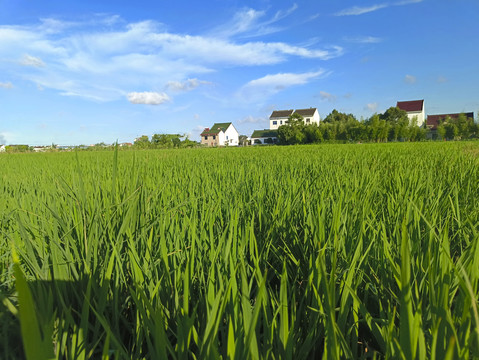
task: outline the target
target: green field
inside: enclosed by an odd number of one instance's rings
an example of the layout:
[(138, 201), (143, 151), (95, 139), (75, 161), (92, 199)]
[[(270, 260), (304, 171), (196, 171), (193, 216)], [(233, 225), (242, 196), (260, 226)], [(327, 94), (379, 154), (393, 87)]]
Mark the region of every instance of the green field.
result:
[(479, 358), (479, 156), (479, 142), (443, 143), (407, 143), (98, 152), (27, 154), (0, 154), (0, 358), (119, 359), (274, 359), (340, 358), (469, 359)]

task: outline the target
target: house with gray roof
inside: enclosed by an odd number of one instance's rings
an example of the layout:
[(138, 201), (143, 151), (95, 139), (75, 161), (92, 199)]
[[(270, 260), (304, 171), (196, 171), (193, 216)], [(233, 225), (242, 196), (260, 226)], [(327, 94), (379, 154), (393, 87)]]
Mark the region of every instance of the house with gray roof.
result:
[(278, 129), (281, 125), (286, 125), (288, 120), (291, 115), (296, 114), (300, 115), (303, 117), (305, 125), (315, 124), (319, 125), (320, 121), (320, 117), (318, 112), (316, 108), (307, 108), (309, 109), (283, 110), (277, 110), (273, 111), (270, 117), (270, 130)]

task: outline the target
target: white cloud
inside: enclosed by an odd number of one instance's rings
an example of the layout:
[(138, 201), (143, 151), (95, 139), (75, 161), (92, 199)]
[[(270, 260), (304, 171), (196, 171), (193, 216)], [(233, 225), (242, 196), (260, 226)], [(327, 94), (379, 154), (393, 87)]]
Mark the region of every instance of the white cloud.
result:
[(336, 16), (342, 16), (361, 15), (367, 13), (373, 12), (378, 10), (392, 6), (400, 6), (422, 2), (424, 0), (402, 0), (404, 1), (399, 1), (392, 3), (387, 3), (377, 4), (370, 6), (365, 6), (363, 7), (359, 6), (355, 6), (340, 11), (334, 14)]
[(365, 109), (370, 111), (373, 112), (377, 110), (378, 106), (379, 105), (375, 102), (376, 103), (368, 103), (365, 108)]
[(369, 36), (357, 36), (353, 37), (345, 37), (344, 40), (348, 42), (357, 43), (377, 43), (382, 42), (382, 39), (377, 37)]
[(438, 84), (439, 83), (444, 83), (448, 81), (448, 79), (446, 77), (442, 76), (438, 76), (436, 80)]
[(240, 124), (246, 124), (244, 123), (253, 124), (261, 124), (259, 123), (267, 124), (269, 121), (269, 119), (262, 117), (254, 117), (250, 115), (240, 120), (239, 121)]
[[(241, 42), (213, 35), (205, 36), (167, 32), (162, 24), (152, 21), (145, 21), (127, 24), (117, 17), (106, 17), (96, 16), (84, 22), (65, 22), (51, 18), (42, 20), (39, 24), (18, 26), (0, 26), (0, 52), (2, 56), (2, 71), (15, 73), (19, 78), (32, 82), (40, 88), (57, 90), (61, 94), (71, 96), (79, 96), (97, 101), (111, 101), (124, 98), (132, 88), (147, 88), (156, 89), (163, 84), (167, 84), (167, 88), (176, 91), (189, 91), (206, 82), (196, 79), (200, 75), (207, 74), (226, 68), (278, 64), (297, 58), (325, 60), (342, 55), (343, 49), (338, 46), (321, 48), (316, 45), (301, 46), (280, 42), (249, 41)], [(287, 10), (277, 13), (262, 24), (271, 24), (284, 18), (295, 10), (296, 5)], [(250, 15), (253, 20), (259, 17), (259, 12), (253, 11)], [(20, 71), (14, 64), (18, 65), (18, 58), (20, 63), (27, 66)], [(170, 81), (173, 79), (189, 79), (185, 81)], [(28, 67), (35, 67), (35, 71), (27, 70)]]
[(323, 91), (320, 91), (320, 96), (322, 100), (325, 100), (330, 102), (334, 102), (336, 100), (336, 96), (327, 92)]
[(416, 81), (416, 77), (412, 75), (407, 74), (404, 78), (404, 82), (411, 84), (414, 84)]
[(127, 95), (128, 100), (133, 104), (159, 105), (164, 103), (170, 101), (170, 97), (166, 93), (150, 92), (132, 92)]
[(21, 58), (20, 64), (24, 66), (40, 67), (44, 67), (46, 65), (45, 64), (40, 58), (25, 54), (22, 59)]
[(191, 79), (187, 79), (187, 80), (182, 82), (178, 81), (170, 81), (167, 83), (167, 87), (169, 90), (176, 91), (189, 91), (193, 90), (202, 84), (210, 84), (210, 82), (205, 81), (201, 81), (195, 78)]
[(229, 38), (240, 34), (243, 37), (252, 37), (270, 34), (284, 30), (283, 27), (274, 26), (272, 25), (287, 17), (291, 14), (298, 8), (297, 4), (293, 4), (292, 7), (286, 10), (278, 10), (272, 18), (261, 20), (266, 17), (266, 11), (260, 11), (248, 8), (242, 10), (236, 13), (231, 21), (216, 28), (211, 33), (216, 37)]
[(336, 13), (337, 14), (334, 15), (339, 16), (362, 15), (363, 14), (371, 12), (384, 8), (388, 7), (388, 4), (378, 4), (374, 5), (365, 7), (356, 6), (349, 8), (343, 10)]
[(299, 73), (282, 73), (270, 75), (267, 75), (261, 78), (253, 80), (249, 82), (241, 88), (237, 95), (242, 99), (246, 101), (254, 101), (263, 99), (292, 86), (305, 84), (326, 74), (324, 70), (320, 70), (316, 72)]
[(14, 87), (12, 83), (10, 82), (0, 82), (0, 88), (8, 89), (12, 89)]

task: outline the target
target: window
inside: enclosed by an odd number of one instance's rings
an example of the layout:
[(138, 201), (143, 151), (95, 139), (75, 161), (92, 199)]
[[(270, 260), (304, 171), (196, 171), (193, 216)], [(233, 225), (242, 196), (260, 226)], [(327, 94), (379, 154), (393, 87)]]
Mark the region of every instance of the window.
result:
[(273, 121), (273, 125), (277, 125), (277, 121)]
[(213, 134), (213, 140), (217, 139), (216, 138), (215, 134), (214, 136)]
[(306, 121), (306, 123), (309, 123), (310, 122), (310, 118), (307, 118)]
[(228, 136), (226, 136), (226, 140), (228, 140)]
[(207, 140), (208, 140), (208, 136), (204, 136), (204, 139)]
[(280, 122), (280, 125), (284, 124), (283, 123), (282, 119)]

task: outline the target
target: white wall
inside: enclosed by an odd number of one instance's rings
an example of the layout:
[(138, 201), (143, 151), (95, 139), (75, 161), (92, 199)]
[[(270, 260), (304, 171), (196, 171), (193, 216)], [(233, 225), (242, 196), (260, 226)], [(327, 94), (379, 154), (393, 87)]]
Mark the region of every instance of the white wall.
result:
[[(286, 124), (286, 121), (288, 121), (288, 117), (280, 117), (282, 118), (277, 117), (279, 118), (274, 118), (270, 119), (270, 130), (278, 129), (281, 126)], [(273, 123), (276, 122), (276, 124)]]
[(239, 135), (237, 131), (232, 124), (226, 129), (225, 133), (221, 132), (220, 133), (220, 144), (223, 145), (228, 144), (228, 146), (238, 146), (239, 144)]
[(420, 112), (408, 112), (407, 114), (409, 119), (410, 125), (411, 123), (416, 116), (417, 119), (417, 124), (420, 128), (424, 123), (425, 119), (425, 114), (424, 109)]

